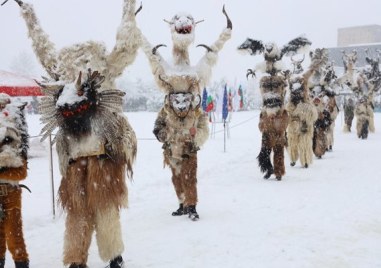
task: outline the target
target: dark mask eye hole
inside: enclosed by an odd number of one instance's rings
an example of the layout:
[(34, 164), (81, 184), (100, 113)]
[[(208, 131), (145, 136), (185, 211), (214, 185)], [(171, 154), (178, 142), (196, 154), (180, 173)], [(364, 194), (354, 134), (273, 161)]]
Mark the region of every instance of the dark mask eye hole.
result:
[(8, 136), (6, 136), (3, 141), (3, 144), (9, 144), (13, 142), (14, 140), (12, 137)]

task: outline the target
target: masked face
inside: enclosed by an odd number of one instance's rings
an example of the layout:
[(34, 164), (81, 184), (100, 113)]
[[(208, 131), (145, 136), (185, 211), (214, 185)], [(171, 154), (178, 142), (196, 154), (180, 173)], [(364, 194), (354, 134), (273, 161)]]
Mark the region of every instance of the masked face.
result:
[(21, 139), (19, 133), (16, 129), (12, 127), (4, 126), (0, 123), (0, 167), (18, 167), (22, 165), (22, 161), (20, 156), (21, 148)]
[(170, 22), (171, 28), (173, 42), (177, 44), (177, 45), (188, 46), (194, 41), (194, 36), (195, 22), (193, 18), (190, 14), (184, 13), (180, 13), (176, 15), (175, 15)]
[(326, 94), (322, 89), (320, 86), (317, 86), (310, 90), (310, 96), (314, 105), (317, 106), (322, 105), (324, 100), (324, 98), (326, 95)]
[(200, 104), (201, 99), (200, 95), (195, 96), (191, 93), (185, 93), (179, 92), (181, 93), (173, 93), (169, 94), (169, 102), (170, 106), (176, 114), (178, 116), (181, 118), (185, 118), (188, 114), (191, 109), (193, 109), (197, 108)]

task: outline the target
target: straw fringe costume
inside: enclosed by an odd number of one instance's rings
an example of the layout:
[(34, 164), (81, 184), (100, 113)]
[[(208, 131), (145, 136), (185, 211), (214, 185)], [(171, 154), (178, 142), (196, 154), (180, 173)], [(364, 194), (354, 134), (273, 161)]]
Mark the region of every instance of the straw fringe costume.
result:
[[(35, 54), (50, 77), (45, 85), (47, 97), (41, 107), (46, 125), (42, 132), (48, 135), (56, 127), (60, 128), (56, 139), (62, 177), (62, 181), (59, 191), (60, 202), (67, 215), (64, 249), (64, 264), (73, 267), (86, 267), (88, 249), (90, 245), (91, 235), (95, 229), (101, 259), (110, 262), (110, 268), (122, 267), (123, 263), (121, 255), (123, 251), (123, 245), (119, 220), (119, 208), (127, 206), (127, 190), (125, 182), (126, 167), (128, 173), (132, 174), (132, 165), (134, 161), (136, 152), (136, 139), (135, 134), (121, 110), (122, 100), (120, 95), (111, 90), (115, 87), (115, 81), (122, 73), (126, 67), (134, 62), (141, 40), (140, 30), (136, 27), (135, 16), (140, 10), (135, 12), (135, 0), (123, 0), (122, 19), (116, 35), (116, 43), (111, 52), (107, 53), (105, 45), (101, 42), (89, 41), (72, 45), (57, 51), (46, 33), (42, 30), (32, 5), (16, 0), (21, 9), (21, 14), (25, 21)], [(88, 105), (75, 104), (76, 112), (69, 109), (64, 114), (54, 110), (55, 101), (60, 94), (56, 90), (73, 83), (80, 73), (86, 74), (89, 69), (96, 70), (97, 76), (102, 77), (102, 81), (93, 96), (85, 96), (89, 99), (102, 96), (103, 104), (97, 104), (96, 112), (90, 116), (84, 115), (86, 124), (82, 126), (66, 120), (74, 114), (78, 112), (82, 124), (82, 113), (87, 114)], [(82, 234), (81, 239), (78, 242), (78, 234)], [(57, 81), (55, 85), (51, 85), (52, 80)], [(89, 77), (88, 81), (96, 81)], [(74, 132), (69, 131), (74, 128)]]
[(73, 267), (86, 267), (88, 252), (91, 242), (92, 235), (95, 230), (100, 258), (106, 261), (110, 260), (110, 268), (123, 267), (123, 260), (121, 255), (124, 250), (121, 229), (119, 212), (121, 208), (127, 207), (128, 195), (125, 179), (126, 174), (132, 177), (132, 166), (136, 157), (137, 145), (135, 134), (122, 113), (121, 109), (124, 93), (118, 90), (110, 90), (104, 89), (98, 92), (104, 79), (98, 72), (89, 70), (86, 80), (81, 82), (81, 72), (75, 84), (41, 84), (46, 97), (42, 98), (40, 109), (42, 113), (41, 119), (45, 126), (42, 131), (44, 140), (54, 129), (56, 125), (59, 129), (56, 136), (57, 150), (62, 178), (59, 190), (59, 201), (62, 207), (67, 214), (64, 244), (64, 264)]

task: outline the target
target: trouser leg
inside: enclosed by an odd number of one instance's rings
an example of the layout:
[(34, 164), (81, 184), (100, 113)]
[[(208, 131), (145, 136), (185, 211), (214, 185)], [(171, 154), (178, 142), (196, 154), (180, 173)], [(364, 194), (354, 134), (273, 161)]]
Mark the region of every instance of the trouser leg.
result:
[(3, 219), (3, 223), (6, 240), (7, 247), (11, 254), (14, 261), (21, 262), (27, 262), (29, 261), (23, 234), (23, 226), (21, 208), (21, 189), (18, 189), (8, 193), (7, 197), (7, 201), (5, 205), (5, 218)]
[(179, 203), (182, 204), (184, 203), (185, 194), (184, 192), (181, 174), (182, 173), (178, 174), (176, 168), (171, 167), (172, 175), (172, 181)]
[(95, 225), (96, 237), (100, 258), (105, 261), (109, 261), (122, 254), (124, 250), (124, 246), (122, 237), (122, 233), (120, 219), (119, 209), (115, 207), (110, 207), (109, 209), (99, 212), (101, 211), (96, 212), (95, 221)]
[(93, 216), (88, 214), (84, 211), (81, 213), (77, 212), (75, 213), (69, 210), (67, 213), (65, 234), (64, 241), (64, 257), (63, 259), (64, 265), (73, 264), (71, 263), (80, 264), (87, 264), (88, 252), (91, 242), (92, 235), (94, 228)]
[(274, 163), (274, 173), (277, 178), (279, 178), (285, 174), (284, 155), (284, 146), (282, 145), (276, 144), (274, 148), (274, 157), (273, 155)]
[(195, 154), (196, 155), (191, 155), (189, 159), (184, 160), (183, 163), (181, 171), (181, 179), (183, 187), (185, 199), (184, 202), (184, 206), (196, 205), (198, 200), (197, 189), (197, 155)]

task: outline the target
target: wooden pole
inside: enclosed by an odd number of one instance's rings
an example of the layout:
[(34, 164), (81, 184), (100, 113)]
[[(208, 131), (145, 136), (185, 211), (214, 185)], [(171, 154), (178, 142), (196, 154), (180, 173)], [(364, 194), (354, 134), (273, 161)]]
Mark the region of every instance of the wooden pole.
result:
[(52, 205), (53, 219), (55, 219), (55, 195), (54, 182), (53, 165), (53, 161), (52, 144), (52, 139), (50, 134), (49, 137), (49, 153), (50, 171), (51, 182), (52, 198)]

